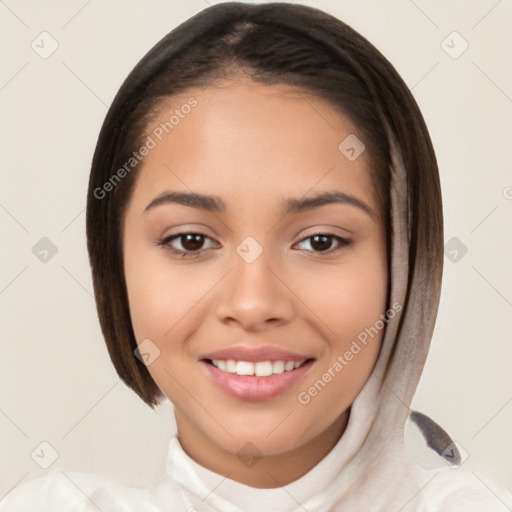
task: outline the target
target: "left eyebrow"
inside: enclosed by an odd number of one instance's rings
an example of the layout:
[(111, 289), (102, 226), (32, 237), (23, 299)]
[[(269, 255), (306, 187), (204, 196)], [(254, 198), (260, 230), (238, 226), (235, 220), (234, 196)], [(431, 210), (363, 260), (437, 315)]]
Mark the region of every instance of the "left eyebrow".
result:
[(287, 204), (283, 212), (284, 215), (298, 213), (318, 208), (322, 206), (335, 203), (351, 205), (363, 211), (374, 219), (378, 218), (376, 214), (366, 203), (354, 196), (340, 191), (333, 190), (320, 193), (312, 197), (303, 199), (288, 199)]
[[(374, 219), (378, 216), (366, 203), (354, 196), (340, 191), (333, 190), (320, 193), (312, 197), (302, 199), (291, 198), (286, 201), (282, 213), (283, 216), (290, 214), (296, 214), (322, 207), (322, 206), (335, 203), (353, 206), (361, 210)], [(211, 212), (226, 212), (226, 205), (219, 196), (210, 196), (202, 194), (177, 191), (166, 191), (158, 196), (149, 203), (143, 212), (145, 213), (158, 206), (173, 203), (200, 209)]]

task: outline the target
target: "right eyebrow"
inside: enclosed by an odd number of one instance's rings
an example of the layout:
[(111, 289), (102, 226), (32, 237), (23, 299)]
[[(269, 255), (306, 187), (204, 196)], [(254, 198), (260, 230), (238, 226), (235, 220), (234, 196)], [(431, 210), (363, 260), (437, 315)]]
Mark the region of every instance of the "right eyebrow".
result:
[(174, 203), (205, 210), (211, 212), (225, 212), (225, 205), (219, 197), (213, 196), (209, 196), (197, 193), (193, 193), (174, 191), (166, 191), (155, 198), (145, 208), (144, 213), (145, 213), (160, 205)]

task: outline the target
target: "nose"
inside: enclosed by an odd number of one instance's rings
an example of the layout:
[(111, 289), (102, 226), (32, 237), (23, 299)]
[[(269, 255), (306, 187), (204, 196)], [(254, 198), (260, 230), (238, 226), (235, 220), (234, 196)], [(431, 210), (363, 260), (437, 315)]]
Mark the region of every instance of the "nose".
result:
[(216, 304), (216, 316), (219, 321), (230, 324), (238, 324), (246, 330), (259, 330), (280, 325), (289, 322), (293, 316), (294, 310), (292, 283), (287, 283), (282, 271), (282, 265), (277, 265), (275, 260), (270, 259), (270, 251), (264, 251), (254, 261), (249, 262), (234, 252), (232, 261), (232, 268), (223, 281), (218, 290), (218, 300)]

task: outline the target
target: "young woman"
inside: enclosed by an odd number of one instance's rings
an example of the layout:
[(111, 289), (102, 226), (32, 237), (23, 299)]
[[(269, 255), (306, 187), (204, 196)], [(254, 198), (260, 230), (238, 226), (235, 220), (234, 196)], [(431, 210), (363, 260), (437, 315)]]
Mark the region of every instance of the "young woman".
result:
[[(494, 477), (463, 469), (457, 446), (435, 422), (409, 408), (426, 358), (439, 304), (443, 259), (443, 220), (438, 168), (428, 131), (411, 93), (390, 63), (364, 38), (342, 22), (317, 9), (299, 5), (226, 3), (207, 8), (172, 31), (141, 60), (122, 85), (103, 123), (91, 169), (87, 209), (87, 238), (99, 318), (112, 361), (121, 378), (152, 408), (167, 396), (174, 405), (178, 434), (171, 440), (165, 474), (146, 489), (128, 488), (98, 476), (56, 471), (19, 487), (4, 500), (1, 511), (41, 510), (164, 511), (441, 511), (504, 510), (512, 505), (510, 493)], [(408, 459), (404, 447), (404, 430), (409, 417), (420, 430), (426, 446), (440, 457), (437, 469), (425, 470)]]

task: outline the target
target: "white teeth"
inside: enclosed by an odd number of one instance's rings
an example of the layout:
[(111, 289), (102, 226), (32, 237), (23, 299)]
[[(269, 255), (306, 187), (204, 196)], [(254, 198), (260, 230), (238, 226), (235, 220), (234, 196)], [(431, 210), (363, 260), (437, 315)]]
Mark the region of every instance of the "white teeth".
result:
[(230, 373), (235, 373), (239, 375), (251, 376), (255, 375), (259, 377), (268, 376), (275, 374), (279, 374), (285, 371), (290, 371), (301, 366), (306, 361), (287, 361), (281, 360), (270, 362), (272, 361), (262, 361), (254, 363), (246, 361), (224, 360), (212, 360), (212, 365), (221, 370)]
[(272, 373), (275, 374), (279, 374), (283, 372), (285, 367), (285, 362), (283, 361), (274, 361), (272, 364)]
[(265, 362), (259, 362), (255, 363), (254, 368), (254, 374), (259, 377), (272, 375), (273, 371), (273, 367), (272, 362), (268, 361), (263, 361)]
[(239, 361), (236, 364), (236, 373), (239, 375), (254, 375), (254, 363), (251, 362)]

